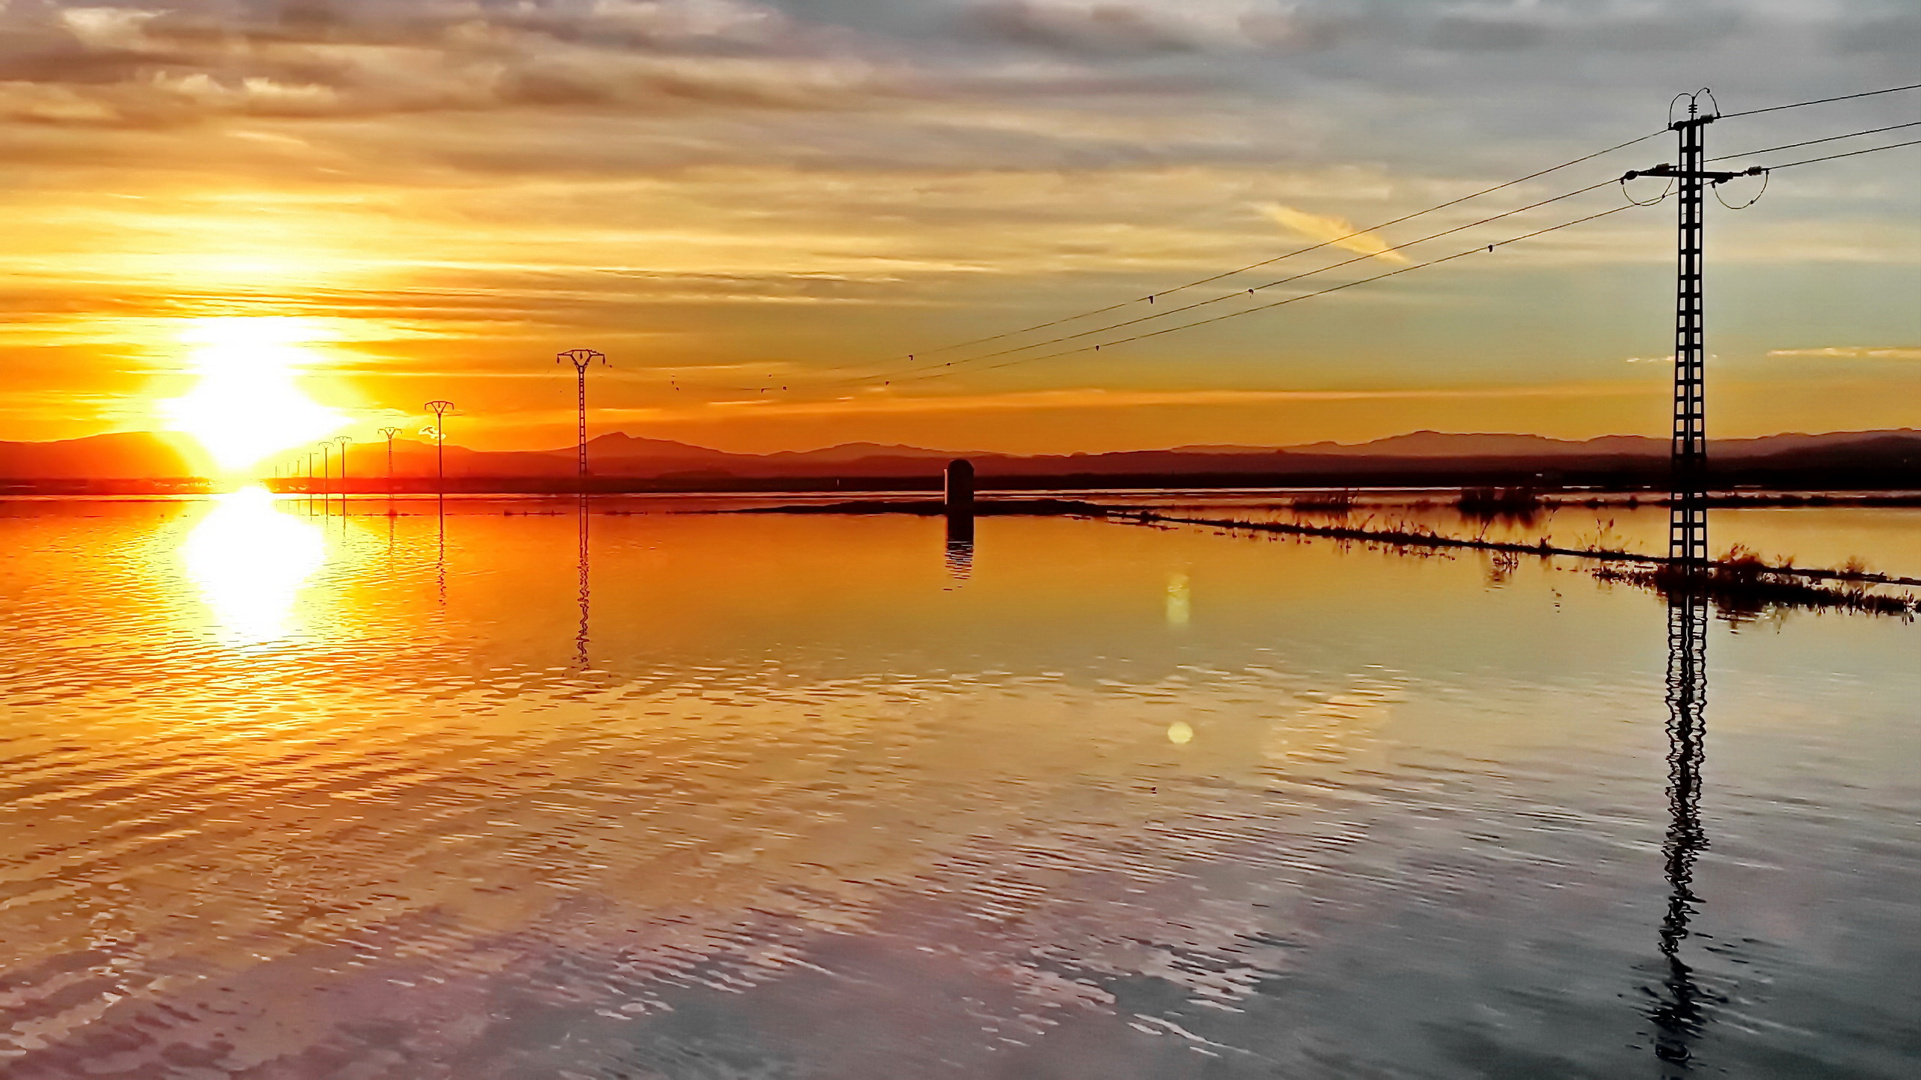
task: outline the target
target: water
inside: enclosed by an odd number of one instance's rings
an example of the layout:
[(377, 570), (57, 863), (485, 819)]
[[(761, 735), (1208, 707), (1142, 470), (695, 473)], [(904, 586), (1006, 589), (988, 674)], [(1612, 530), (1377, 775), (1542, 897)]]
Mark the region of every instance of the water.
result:
[[(406, 516), (311, 517), (244, 495), (220, 503), (12, 503), (0, 526), (0, 1071), (11, 1080), (77, 1077), (415, 1078), (1908, 1077), (1921, 1057), (1921, 805), (1917, 628), (1894, 619), (1807, 614), (1707, 627), (1704, 674), (1670, 703), (1669, 609), (1648, 593), (1600, 586), (1563, 560), (1498, 574), (1476, 555), (1411, 559), (1342, 545), (1062, 519), (982, 519), (974, 544), (947, 544), (935, 519), (650, 514), (593, 517), (586, 543), (570, 514), (501, 514), (546, 504), (402, 503)], [(1685, 700), (1706, 694), (1697, 730)]]

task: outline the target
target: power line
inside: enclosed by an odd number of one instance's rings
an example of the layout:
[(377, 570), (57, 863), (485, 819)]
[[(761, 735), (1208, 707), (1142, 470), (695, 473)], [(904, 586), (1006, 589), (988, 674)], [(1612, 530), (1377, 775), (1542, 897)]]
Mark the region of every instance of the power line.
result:
[[(1126, 308), (1133, 304), (1208, 284), (1317, 250), (1456, 205), (1621, 150), (1665, 133), (1665, 128), (1442, 203), (1311, 245), (1129, 300), (1012, 330), (959, 342), (908, 356), (932, 355), (1001, 340)], [(930, 380), (955, 374), (955, 367), (1133, 325), (1206, 306), (1371, 258), (1383, 252), (1372, 252), (1350, 260), (1206, 300), (1087, 331), (940, 364), (869, 373), (821, 383), (799, 375), (814, 385)], [(991, 370), (1134, 342), (1245, 315), (1381, 280), (1598, 219), (1642, 204), (1630, 204), (1511, 238), (1296, 297), (1115, 340), (1012, 361), (971, 370)], [(1920, 89), (1919, 83), (1722, 114), (1717, 118), (1726, 119)], [(1614, 181), (1607, 181), (1382, 250), (1395, 251), (1590, 191)], [(1777, 146), (1723, 157), (1749, 156), (1921, 125), (1914, 122)], [(1920, 144), (1921, 139), (1769, 166), (1780, 169)], [(767, 385), (756, 388), (732, 387), (715, 389), (767, 392)]]
[(1912, 140), (1903, 142), (1852, 151), (1764, 167), (1768, 172), (1806, 164), (1828, 161), (1856, 156), (1897, 148), (1916, 145), (1921, 145), (1921, 140)]
[[(1371, 277), (1343, 283), (1329, 288), (1246, 309), (1093, 345), (1032, 357), (1024, 357), (976, 371), (992, 370), (1130, 343), (1235, 318), (1321, 296), (1433, 266), (1595, 220), (1638, 207), (1644, 204), (1627, 204), (1499, 241), (1491, 245), (1482, 245)], [(927, 381), (953, 373), (939, 372), (908, 381)]]
[(1917, 83), (1845, 95), (1797, 102), (1731, 113), (1721, 113), (1718, 118), (1724, 119), (1768, 113), (1807, 106), (1850, 100), (1909, 90), (1921, 89), (1921, 83)]
[(1921, 125), (1921, 120), (1859, 131), (1838, 135), (1740, 152), (1706, 159), (1711, 162), (1743, 157), (1750, 157), (1762, 154), (1830, 142), (1872, 134), (1904, 129)]
[(1368, 260), (1389, 252), (1396, 251), (1496, 221), (1614, 184), (1612, 179), (1595, 184), (1419, 238), (1366, 253), (1353, 258), (1241, 290), (1102, 327), (937, 365), (929, 365), (907, 373), (911, 375), (924, 371), (941, 370), (1085, 337), (1163, 318), (1215, 304)]
[[(1130, 343), (1263, 311), (1448, 262), (1487, 250), (1546, 234), (1649, 204), (1632, 203), (1499, 241), (1492, 245), (1480, 246), (1371, 277), (1348, 282), (1315, 292), (1213, 317), (1098, 344), (1032, 357), (1025, 357), (979, 370), (992, 370)], [(1771, 170), (1839, 159), (1907, 146), (1921, 145), (1921, 139), (1814, 158), (1767, 167)], [(914, 381), (925, 381), (945, 376), (948, 372), (939, 372)]]
[[(1665, 133), (1665, 129), (1648, 133), (1609, 147), (1589, 153), (1471, 193), (1318, 243), (1121, 302), (1015, 329), (909, 354), (909, 358), (935, 355), (1001, 340), (1118, 310), (1138, 303), (1211, 283), (1333, 245), (1518, 185), (1635, 145)], [(893, 371), (886, 371), (849, 377), (838, 382), (861, 382), (892, 377)], [(930, 368), (922, 366), (900, 370), (910, 375)]]
[(931, 355), (1014, 336), (1111, 311), (1148, 299), (1168, 295), (1213, 282), (1323, 248), (1483, 196), (1493, 193), (1637, 144), (1665, 132), (1657, 131), (1436, 205), (1306, 247), (1215, 274), (1109, 306), (1011, 331), (941, 347), (918, 355)]

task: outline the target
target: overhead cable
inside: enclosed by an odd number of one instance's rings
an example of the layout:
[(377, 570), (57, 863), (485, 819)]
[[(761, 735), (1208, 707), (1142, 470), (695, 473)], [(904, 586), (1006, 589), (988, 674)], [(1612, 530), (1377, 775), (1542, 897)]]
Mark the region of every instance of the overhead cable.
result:
[[(1665, 133), (1663, 129), (1347, 234), (1115, 304), (908, 355), (913, 358), (980, 345), (1098, 315), (1221, 280), (1352, 239), (1559, 171), (1634, 145)], [(1276, 281), (1084, 332), (940, 364), (873, 373), (822, 382), (799, 375), (813, 385), (929, 380), (959, 373), (953, 368), (1178, 314), (1358, 262), (1580, 194), (1615, 181), (1606, 181), (1462, 226)], [(1151, 332), (970, 370), (990, 370), (1125, 344), (1262, 311), (1436, 265), (1653, 203), (1632, 203), (1550, 227), (1323, 290)], [(1722, 114), (1718, 118), (1726, 119), (1919, 89), (1920, 83)], [(1710, 161), (1750, 156), (1921, 125), (1918, 121), (1716, 157)], [(1770, 171), (1920, 144), (1920, 139), (1764, 167)], [(771, 386), (714, 389), (766, 392)]]
[(1735, 158), (1750, 157), (1762, 154), (1830, 142), (1872, 134), (1921, 126), (1921, 120), (1872, 129), (1868, 129), (1821, 138), (1728, 154), (1706, 159), (1710, 162), (1728, 160)]
[(1776, 171), (1790, 167), (1851, 157), (1908, 146), (1921, 145), (1921, 139), (1902, 142), (1853, 151), (1773, 165), (1765, 166), (1766, 171)]
[(1242, 273), (1327, 247), (1521, 184), (1632, 146), (1667, 133), (1662, 129), (1530, 173), (1450, 200), (1314, 244), (1117, 303), (1023, 327), (909, 354), (910, 357), (929, 356), (991, 342), (1118, 310), (1143, 301), (1147, 301), (1225, 279)]
[[(1032, 357), (1024, 357), (976, 370), (985, 371), (1085, 352), (1090, 352), (1186, 330), (1251, 314), (1379, 281), (1543, 235), (1637, 208), (1637, 204), (1626, 204), (1580, 218), (1535, 230), (1487, 245), (1479, 245), (1465, 250), (1370, 277), (1344, 283), (1318, 291), (1212, 317), (1114, 340)], [(924, 381), (948, 376), (954, 372), (936, 372), (910, 381)]]
[(1921, 89), (1921, 83), (1917, 83), (1832, 97), (1802, 101), (1731, 113), (1720, 113), (1718, 119), (1724, 119), (1761, 114), (1809, 106), (1851, 100), (1910, 90)]
[[(1492, 252), (1494, 248), (1597, 219), (1619, 211), (1654, 204), (1650, 203), (1629, 203), (1631, 204), (1497, 242), (1493, 245), (1479, 246), (1451, 255), (1402, 268), (1372, 277), (1360, 279), (1315, 292), (1180, 325), (1124, 338), (1037, 356), (1019, 358), (1008, 362), (970, 370), (977, 371), (996, 370), (1022, 363), (1048, 359), (1089, 351), (1099, 351), (1105, 348), (1141, 340), (1274, 308), (1298, 301), (1324, 295), (1362, 284), (1378, 281), (1404, 273), (1436, 265), (1485, 250)], [(914, 377), (910, 375), (899, 381), (924, 381), (959, 373), (951, 370), (956, 366), (1045, 345), (1067, 341), (1102, 331), (1097, 330), (1079, 334), (1070, 335), (1024, 347), (1004, 350), (1000, 353), (976, 357), (941, 366), (929, 374)], [(1891, 149), (1921, 144), (1921, 140), (1912, 140), (1904, 142), (1891, 144), (1764, 167), (1765, 171), (1845, 158)], [(1104, 329), (1116, 329), (1204, 306), (1241, 295), (1237, 292), (1153, 315), (1113, 325)], [(1540, 205), (1566, 198), (1603, 186), (1609, 181), (1571, 192), (1501, 215), (1497, 215), (1472, 224), (1484, 224)], [(1384, 250), (1394, 250), (1399, 247), (1406, 247), (1471, 227), (1471, 225), (1439, 233)], [(1264, 288), (1294, 280), (1321, 272), (1317, 270), (1257, 287)], [(1373, 257), (1374, 252), (1369, 254), (1320, 269), (1332, 269)], [(1807, 145), (1851, 136), (1837, 136), (1830, 139), (1812, 140), (1802, 144), (1791, 144), (1773, 149), (1784, 149), (1796, 145)], [(1886, 93), (1901, 89), (1921, 88), (1921, 83), (1913, 87), (1902, 87), (1850, 96), (1870, 96), (1877, 93)], [(1874, 131), (1891, 130), (1915, 125), (1905, 123)], [(1852, 133), (1856, 135), (1874, 133), (1870, 131)], [(1662, 197), (1653, 201), (1662, 201), (1666, 196), (1665, 191)], [(1753, 151), (1749, 153), (1761, 153), (1766, 151)], [(1792, 106), (1780, 106), (1774, 108), (1786, 108)], [(1820, 102), (1808, 102), (1803, 104), (1814, 104)]]
[(1615, 181), (1607, 180), (1419, 238), (1361, 254), (1353, 258), (1240, 290), (1121, 322), (1076, 333), (936, 365), (928, 365), (906, 373), (910, 374), (956, 367), (1136, 325), (1253, 294), (1259, 291), (1290, 283), (1463, 231), (1510, 217), (1604, 187), (1612, 185)]

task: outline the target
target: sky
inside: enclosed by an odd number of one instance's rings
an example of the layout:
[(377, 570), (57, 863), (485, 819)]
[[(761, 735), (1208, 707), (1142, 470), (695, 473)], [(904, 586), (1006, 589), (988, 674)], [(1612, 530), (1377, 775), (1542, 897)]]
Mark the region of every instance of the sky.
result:
[[(1616, 184), (1399, 251), (1406, 242), (1675, 158), (1671, 134), (1382, 230), (1368, 227), (1662, 129), (1674, 94), (1708, 86), (1725, 113), (1915, 82), (1921, 14), (1910, 2), (1284, 2), (1280, 0), (291, 0), (187, 0), (111, 6), (0, 0), (0, 200), (10, 235), (0, 252), (0, 439), (66, 438), (248, 412), (252, 432), (418, 430), (427, 399), (453, 400), (449, 439), (483, 448), (562, 447), (574, 439), (574, 377), (553, 355), (584, 346), (607, 354), (590, 375), (591, 428), (756, 452), (864, 441), (1021, 453), (1365, 439), (1418, 430), (1666, 434), (1674, 247), (1672, 200), (1425, 268), (1415, 265), (1626, 204)], [(1708, 204), (1709, 430), (1720, 437), (1921, 425), (1921, 146), (1780, 171), (1745, 211)], [(1721, 120), (1706, 130), (1713, 155), (1921, 120), (1921, 91)], [(1391, 279), (1097, 351), (1052, 355), (1405, 268)], [(1774, 163), (1915, 137), (1909, 129), (1725, 163)], [(1187, 290), (1174, 287), (1359, 230), (1363, 235)], [(1719, 191), (1736, 206), (1761, 190), (1745, 178)], [(1096, 310), (1025, 335), (997, 336)]]

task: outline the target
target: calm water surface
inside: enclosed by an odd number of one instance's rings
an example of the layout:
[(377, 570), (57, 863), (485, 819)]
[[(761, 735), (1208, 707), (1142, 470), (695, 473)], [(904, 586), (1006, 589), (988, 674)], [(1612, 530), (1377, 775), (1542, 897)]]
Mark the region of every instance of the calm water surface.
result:
[[(513, 516), (486, 502), (322, 518), (244, 494), (212, 503), (12, 503), (0, 522), (0, 1075), (41, 1078), (891, 1078), (1910, 1077), (1921, 1067), (1921, 667), (1913, 624), (1833, 614), (1709, 625), (1704, 676), (1671, 689), (1668, 608), (1645, 592), (1601, 587), (1566, 563), (1529, 563), (1504, 576), (1475, 556), (1424, 558), (1080, 520), (985, 518), (972, 545), (947, 543), (934, 520), (674, 514)], [(1670, 708), (1705, 693), (1701, 726)]]

